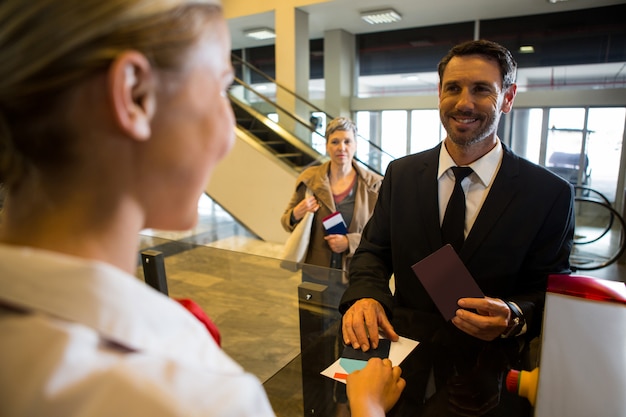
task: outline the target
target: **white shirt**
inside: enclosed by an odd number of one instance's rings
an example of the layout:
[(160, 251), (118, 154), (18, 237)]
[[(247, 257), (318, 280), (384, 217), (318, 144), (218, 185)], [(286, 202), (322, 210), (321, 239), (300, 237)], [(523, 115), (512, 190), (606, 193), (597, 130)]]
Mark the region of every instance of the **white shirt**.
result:
[[(462, 181), (461, 185), (465, 194), (466, 202), (466, 218), (465, 223), (464, 236), (467, 237), (498, 172), (503, 156), (503, 150), (499, 138), (496, 144), (492, 150), (482, 157), (469, 165), (474, 171)], [(449, 154), (444, 144), (442, 144), (439, 157), (438, 177), (438, 195), (439, 201), (440, 223), (442, 223), (446, 208), (454, 187), (455, 181), (454, 174), (450, 168), (457, 166), (453, 159)]]
[(107, 264), (29, 248), (0, 245), (0, 416), (18, 417), (23, 416), (185, 416), (275, 416), (263, 388), (256, 376), (247, 373), (221, 350), (202, 324), (175, 301), (149, 287), (135, 277)]
[[(467, 237), (483, 204), (490, 190), (503, 158), (503, 149), (500, 140), (498, 139), (495, 147), (489, 152), (479, 159), (468, 165), (473, 169), (472, 173), (462, 180), (461, 184), (466, 198), (466, 215), (464, 232), (464, 236)], [(451, 168), (457, 165), (449, 154), (444, 144), (442, 144), (439, 157), (438, 180), (438, 195), (439, 201), (440, 223), (442, 223), (446, 208), (455, 184), (455, 178)], [(524, 334), (527, 330), (526, 322), (518, 335)], [(513, 303), (519, 309), (517, 303)]]

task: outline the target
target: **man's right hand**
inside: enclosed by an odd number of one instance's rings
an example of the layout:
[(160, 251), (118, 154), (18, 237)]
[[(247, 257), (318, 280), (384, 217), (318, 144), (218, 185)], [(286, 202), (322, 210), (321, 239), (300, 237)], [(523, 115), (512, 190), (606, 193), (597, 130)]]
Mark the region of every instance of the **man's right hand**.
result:
[(381, 330), (385, 336), (392, 341), (397, 341), (399, 337), (396, 333), (388, 319), (384, 309), (379, 302), (371, 298), (366, 298), (356, 301), (345, 313), (342, 320), (342, 332), (345, 345), (352, 345), (353, 348), (368, 351), (370, 347), (374, 349), (378, 347), (379, 335), (379, 330)]

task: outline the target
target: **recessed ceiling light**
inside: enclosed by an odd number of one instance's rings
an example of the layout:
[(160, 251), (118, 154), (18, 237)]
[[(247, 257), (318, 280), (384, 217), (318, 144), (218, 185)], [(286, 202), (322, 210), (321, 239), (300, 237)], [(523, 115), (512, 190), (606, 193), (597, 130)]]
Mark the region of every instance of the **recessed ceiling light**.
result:
[(375, 10), (371, 11), (361, 12), (361, 18), (366, 22), (370, 24), (375, 24), (392, 23), (401, 20), (401, 15), (393, 9), (385, 9), (381, 10)]
[(529, 53), (534, 53), (535, 51), (533, 46), (531, 45), (525, 45), (520, 47), (518, 51), (519, 52), (524, 54)]
[(271, 39), (276, 37), (274, 30), (270, 28), (254, 28), (256, 29), (252, 29), (246, 30), (244, 32), (245, 36), (253, 38), (259, 40)]

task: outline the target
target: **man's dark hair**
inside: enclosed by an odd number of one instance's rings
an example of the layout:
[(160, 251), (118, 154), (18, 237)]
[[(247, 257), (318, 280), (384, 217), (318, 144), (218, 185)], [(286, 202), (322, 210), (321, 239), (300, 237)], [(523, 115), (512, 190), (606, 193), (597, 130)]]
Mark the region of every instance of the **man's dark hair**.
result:
[(454, 46), (442, 59), (438, 65), (438, 71), (440, 82), (443, 78), (443, 74), (448, 64), (452, 58), (457, 56), (480, 55), (487, 57), (494, 60), (498, 63), (502, 77), (502, 85), (503, 89), (510, 87), (516, 81), (517, 64), (509, 50), (498, 43), (486, 40), (472, 40)]

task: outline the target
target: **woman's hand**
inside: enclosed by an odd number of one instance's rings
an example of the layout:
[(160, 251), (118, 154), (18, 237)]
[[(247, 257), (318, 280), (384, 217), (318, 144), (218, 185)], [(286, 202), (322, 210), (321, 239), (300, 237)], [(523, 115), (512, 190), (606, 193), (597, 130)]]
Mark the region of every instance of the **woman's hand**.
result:
[(317, 211), (320, 207), (315, 197), (316, 196), (308, 196), (303, 199), (299, 204), (294, 207), (293, 212), (293, 216), (296, 221), (300, 221), (308, 211), (313, 213)]
[(333, 235), (328, 235), (324, 237), (330, 248), (333, 252), (338, 253), (342, 253), (349, 249), (349, 241), (346, 235), (338, 234), (331, 234)]
[(347, 395), (350, 403), (350, 407), (353, 417), (383, 417), (395, 404), (399, 398), (406, 384), (405, 380), (401, 377), (401, 370), (398, 366), (394, 367), (389, 359), (372, 358), (362, 370), (353, 372), (347, 376)]

